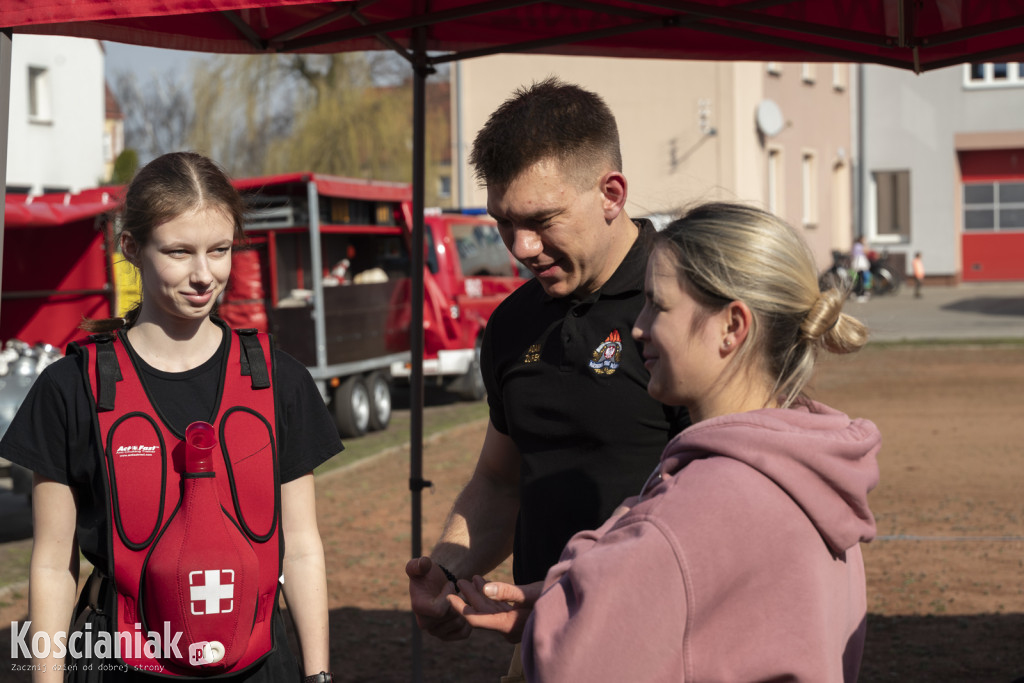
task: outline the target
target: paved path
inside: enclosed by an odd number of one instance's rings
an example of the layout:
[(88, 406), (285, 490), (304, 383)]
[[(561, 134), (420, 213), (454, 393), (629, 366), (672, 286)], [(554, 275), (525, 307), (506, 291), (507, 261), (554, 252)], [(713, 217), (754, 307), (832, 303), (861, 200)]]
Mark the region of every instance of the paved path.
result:
[(1024, 283), (979, 283), (945, 287), (924, 287), (922, 299), (913, 298), (913, 287), (903, 287), (897, 295), (876, 297), (862, 303), (852, 299), (845, 310), (867, 324), (871, 331), (871, 339), (879, 341), (929, 340), (982, 340), (1005, 339), (1024, 340)]

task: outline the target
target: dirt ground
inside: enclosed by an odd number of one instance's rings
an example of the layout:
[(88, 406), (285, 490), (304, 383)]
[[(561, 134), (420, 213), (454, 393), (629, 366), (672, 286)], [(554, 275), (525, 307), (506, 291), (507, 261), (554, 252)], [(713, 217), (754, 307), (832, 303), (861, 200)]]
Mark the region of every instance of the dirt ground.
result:
[[(873, 419), (883, 432), (882, 481), (870, 500), (878, 521), (879, 539), (865, 547), (869, 602), (869, 632), (861, 681), (1004, 682), (1024, 674), (1024, 498), (1021, 494), (1024, 447), (1024, 347), (872, 347), (855, 356), (823, 362), (812, 395), (852, 415)], [(331, 603), (332, 665), (337, 681), (374, 683), (412, 680), (413, 629), (403, 568), (411, 550), (408, 449), (398, 448), (357, 465), (318, 478), (318, 509), (328, 560)], [(423, 493), (423, 546), (429, 549), (436, 538), (450, 503), (472, 471), (485, 424), (477, 420), (442, 434), (425, 445), (425, 475), (435, 486)], [(425, 635), (421, 642), (422, 680), (429, 682), (496, 683), (508, 664), (510, 646), (491, 634), (479, 633), (467, 641), (448, 645)], [(0, 608), (1, 624), (26, 617), (24, 591), (13, 591)], [(1, 661), (0, 682), (29, 680)], [(7, 652), (8, 630), (0, 635), (0, 651)]]

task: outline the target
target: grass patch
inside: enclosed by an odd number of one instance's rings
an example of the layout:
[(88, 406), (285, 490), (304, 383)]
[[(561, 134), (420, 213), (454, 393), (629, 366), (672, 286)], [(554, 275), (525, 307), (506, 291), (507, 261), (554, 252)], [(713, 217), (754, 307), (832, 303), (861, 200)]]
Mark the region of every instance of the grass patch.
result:
[[(353, 463), (376, 454), (386, 449), (403, 445), (409, 442), (410, 432), (410, 419), (408, 410), (403, 410), (394, 413), (387, 429), (379, 432), (373, 432), (359, 438), (344, 440), (345, 450), (316, 468), (315, 474), (321, 474)], [(423, 433), (425, 438), (465, 423), (488, 417), (488, 409), (486, 401), (474, 402), (451, 402), (438, 405), (429, 405), (424, 414)]]
[(32, 538), (3, 543), (3, 560), (0, 564), (0, 586), (6, 586), (28, 579), (30, 561), (32, 549)]

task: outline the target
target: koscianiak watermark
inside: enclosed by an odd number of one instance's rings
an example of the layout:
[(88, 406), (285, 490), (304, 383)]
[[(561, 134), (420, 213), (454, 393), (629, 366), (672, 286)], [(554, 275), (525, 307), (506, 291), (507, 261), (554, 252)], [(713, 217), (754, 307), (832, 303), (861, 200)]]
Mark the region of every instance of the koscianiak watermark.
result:
[(179, 644), (182, 632), (171, 633), (169, 624), (165, 622), (162, 633), (150, 631), (143, 637), (140, 624), (136, 624), (136, 631), (113, 634), (103, 631), (94, 631), (91, 623), (86, 623), (83, 630), (73, 631), (70, 635), (63, 630), (52, 634), (40, 631), (31, 634), (31, 621), (20, 622), (12, 621), (11, 626), (11, 659), (42, 659), (53, 656), (59, 659), (67, 657), (71, 660), (80, 660), (105, 662), (109, 659), (111, 664), (116, 664), (118, 660), (143, 657), (147, 659), (182, 660)]

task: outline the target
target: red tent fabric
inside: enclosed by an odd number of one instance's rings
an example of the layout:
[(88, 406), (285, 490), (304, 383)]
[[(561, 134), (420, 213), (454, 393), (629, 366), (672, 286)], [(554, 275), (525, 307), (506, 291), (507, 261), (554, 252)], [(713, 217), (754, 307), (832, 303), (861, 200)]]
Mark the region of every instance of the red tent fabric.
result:
[(7, 197), (5, 204), (5, 228), (10, 229), (56, 226), (79, 222), (92, 222), (96, 217), (118, 207), (113, 195), (104, 192), (105, 196), (93, 197), (85, 197), (80, 194), (74, 196), (76, 200), (65, 203), (63, 199), (66, 195), (55, 195), (61, 199), (55, 201), (47, 197), (37, 197), (29, 204), (22, 198), (16, 195)]
[(315, 2), (296, 0), (80, 0), (71, 3), (52, 0), (6, 0), (2, 22), (16, 32), (70, 35), (178, 49), (218, 52), (303, 51), (324, 52), (410, 47), (413, 27), (427, 26), (426, 50), (456, 53), (432, 60), (443, 61), (496, 52), (531, 51), (583, 55), (697, 59), (871, 62), (922, 71), (969, 61), (1024, 61), (1024, 9), (1014, 0), (591, 0), (584, 2), (560, 0), (398, 0)]

